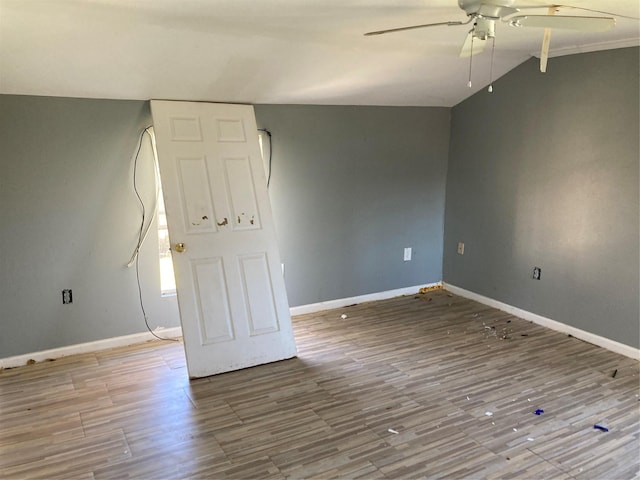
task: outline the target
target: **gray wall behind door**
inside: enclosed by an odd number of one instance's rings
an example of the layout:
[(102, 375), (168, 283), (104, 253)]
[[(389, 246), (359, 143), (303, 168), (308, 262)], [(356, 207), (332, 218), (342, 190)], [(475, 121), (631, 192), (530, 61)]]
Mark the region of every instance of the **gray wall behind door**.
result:
[[(453, 108), (447, 185), (444, 248), (444, 281), (503, 302), (637, 348), (640, 344), (639, 185), (639, 49), (629, 48), (549, 59), (548, 73), (540, 74), (537, 59), (531, 59), (496, 82), (493, 94), (482, 91)], [(541, 281), (532, 280), (533, 266), (543, 267)], [(458, 241), (465, 242), (464, 256), (455, 253)]]
[[(285, 264), (285, 278), (290, 305), (296, 306), (441, 281), (445, 176), (448, 155), (450, 108), (303, 106), (257, 105), (256, 115), (259, 126), (270, 130), (273, 136), (273, 158), (270, 194), (281, 253)], [(403, 247), (413, 247), (413, 260), (403, 262)]]

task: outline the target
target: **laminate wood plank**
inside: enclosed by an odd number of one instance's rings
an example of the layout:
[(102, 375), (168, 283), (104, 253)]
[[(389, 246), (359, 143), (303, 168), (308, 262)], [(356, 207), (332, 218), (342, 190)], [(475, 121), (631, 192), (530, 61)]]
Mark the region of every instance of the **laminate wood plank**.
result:
[(131, 455), (124, 433), (116, 430), (104, 435), (71, 439), (63, 443), (52, 444), (39, 448), (32, 448), (26, 445), (19, 454), (15, 452), (12, 460), (2, 464), (2, 475), (6, 478), (67, 478), (75, 476), (83, 477), (92, 474), (94, 470), (109, 464), (117, 464), (130, 457)]
[[(441, 290), (294, 317), (293, 324), (299, 352), (298, 358), (192, 381), (187, 376), (182, 343), (157, 341), (0, 371), (0, 479), (167, 479), (342, 478), (617, 479), (640, 478), (640, 391), (638, 362)], [(592, 429), (595, 422), (609, 427), (609, 433)], [(544, 415), (534, 415), (536, 408), (544, 408)]]

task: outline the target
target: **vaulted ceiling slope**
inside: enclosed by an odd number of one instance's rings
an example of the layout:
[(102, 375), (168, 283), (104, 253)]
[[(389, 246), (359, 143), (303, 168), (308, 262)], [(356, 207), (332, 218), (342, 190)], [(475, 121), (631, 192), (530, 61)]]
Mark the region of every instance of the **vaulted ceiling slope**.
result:
[[(364, 32), (424, 23), (467, 20), (466, 14), (454, 0), (0, 0), (0, 93), (120, 99), (175, 99), (246, 103), (453, 106), (488, 84), (491, 66), (491, 49), (473, 57), (471, 89), (468, 85), (470, 59), (457, 56), (471, 26), (443, 26), (365, 37)], [(640, 2), (636, 0), (566, 0), (573, 6), (616, 13), (616, 27), (607, 32), (591, 33), (553, 29), (550, 56), (639, 45)], [(492, 76), (498, 78), (540, 51), (544, 28), (517, 28), (497, 21)], [(538, 0), (487, 0), (537, 8), (526, 10), (530, 14), (547, 14), (549, 4)], [(561, 7), (559, 15), (602, 15), (590, 11)]]

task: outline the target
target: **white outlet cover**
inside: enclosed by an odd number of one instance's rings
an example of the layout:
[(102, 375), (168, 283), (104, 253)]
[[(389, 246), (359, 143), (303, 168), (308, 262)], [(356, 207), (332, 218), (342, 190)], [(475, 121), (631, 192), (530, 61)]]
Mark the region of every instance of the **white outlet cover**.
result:
[(410, 261), (412, 256), (412, 249), (411, 247), (407, 247), (405, 248), (404, 249), (404, 261)]

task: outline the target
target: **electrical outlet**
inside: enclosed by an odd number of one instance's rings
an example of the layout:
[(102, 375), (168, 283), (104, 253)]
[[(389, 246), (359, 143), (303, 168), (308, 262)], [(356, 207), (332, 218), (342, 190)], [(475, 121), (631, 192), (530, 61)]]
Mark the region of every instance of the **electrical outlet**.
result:
[(403, 256), (404, 261), (411, 261), (412, 255), (412, 249), (411, 247), (407, 247), (405, 248), (404, 249), (404, 258)]
[(536, 280), (540, 280), (541, 278), (541, 267), (534, 267), (533, 272), (532, 278)]
[(457, 252), (459, 255), (463, 255), (464, 253), (464, 246), (465, 246), (463, 242), (458, 242)]
[(71, 304), (73, 300), (72, 299), (72, 290), (70, 289), (65, 289), (63, 290), (62, 291), (62, 303), (65, 304)]

